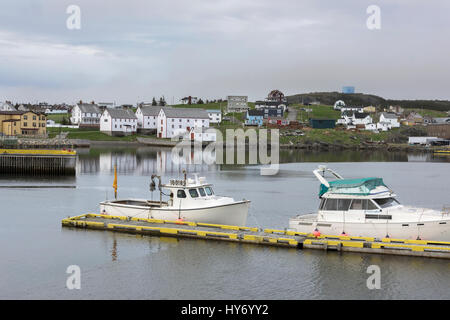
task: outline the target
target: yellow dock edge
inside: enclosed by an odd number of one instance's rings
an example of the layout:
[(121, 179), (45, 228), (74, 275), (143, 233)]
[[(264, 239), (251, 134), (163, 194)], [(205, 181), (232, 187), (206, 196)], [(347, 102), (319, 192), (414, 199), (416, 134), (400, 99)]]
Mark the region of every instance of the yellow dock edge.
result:
[(19, 155), (26, 155), (24, 154), (33, 155), (76, 155), (76, 151), (74, 150), (62, 150), (42, 149), (0, 149), (0, 154)]
[[(429, 257), (450, 258), (450, 242), (383, 238), (377, 242), (374, 238), (339, 236), (329, 236), (323, 235), (315, 238), (312, 234), (301, 233), (272, 229), (263, 229), (264, 234), (229, 233), (225, 230), (259, 232), (258, 228), (243, 227), (224, 225), (153, 219), (129, 218), (122, 216), (114, 216), (89, 213), (62, 219), (62, 226), (87, 227), (119, 231), (148, 232), (155, 232), (160, 235), (227, 240), (248, 243), (284, 246), (300, 248), (309, 248), (331, 250), (376, 253), (382, 253)], [(175, 224), (180, 227), (157, 227), (116, 223), (112, 223), (111, 220), (134, 221), (140, 221), (158, 224)], [(182, 229), (182, 225), (219, 228), (225, 232), (220, 232), (200, 230)], [(84, 218), (94, 217), (105, 218), (105, 222), (84, 221)], [(298, 238), (277, 237), (278, 234), (283, 235), (298, 236)]]

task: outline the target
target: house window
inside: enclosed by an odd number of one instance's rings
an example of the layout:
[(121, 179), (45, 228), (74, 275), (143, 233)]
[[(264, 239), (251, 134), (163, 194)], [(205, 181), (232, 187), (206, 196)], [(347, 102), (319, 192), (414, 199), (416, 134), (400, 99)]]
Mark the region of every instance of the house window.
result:
[(27, 115), (24, 115), (23, 118), (25, 120), (27, 120)]
[(36, 116), (33, 116), (33, 120), (36, 120)]
[(24, 122), (24, 126), (26, 127), (27, 126), (27, 122)]
[(105, 117), (104, 122), (108, 122), (108, 119), (106, 118)]
[(163, 119), (161, 119), (161, 124), (163, 124)]

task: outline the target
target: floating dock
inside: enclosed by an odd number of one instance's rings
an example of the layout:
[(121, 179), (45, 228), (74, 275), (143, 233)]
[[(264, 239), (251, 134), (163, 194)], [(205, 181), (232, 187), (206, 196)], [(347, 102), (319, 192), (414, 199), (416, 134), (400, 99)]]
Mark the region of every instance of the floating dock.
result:
[(0, 149), (0, 173), (5, 174), (19, 174), (38, 175), (42, 174), (59, 175), (75, 175), (76, 156), (76, 152), (72, 150), (61, 150), (39, 149)]
[(450, 259), (450, 242), (415, 240), (408, 240), (385, 238), (380, 240), (368, 237), (333, 236), (325, 235), (315, 237), (311, 234), (290, 231), (271, 229), (262, 229), (251, 227), (244, 227), (191, 222), (136, 218), (95, 214), (85, 214), (64, 219), (61, 224), (65, 227), (71, 227), (113, 231), (154, 236), (165, 236), (185, 238), (193, 238), (209, 240), (227, 241), (269, 246), (275, 246), (300, 249), (316, 249), (334, 251), (385, 254)]

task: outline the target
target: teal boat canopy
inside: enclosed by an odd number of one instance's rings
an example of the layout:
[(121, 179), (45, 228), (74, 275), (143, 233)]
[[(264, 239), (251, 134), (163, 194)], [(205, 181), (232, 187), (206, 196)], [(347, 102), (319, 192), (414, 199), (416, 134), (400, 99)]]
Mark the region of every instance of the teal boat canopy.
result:
[(323, 184), (320, 185), (319, 197), (320, 197), (327, 192), (338, 194), (363, 195), (368, 195), (370, 192), (372, 190), (379, 186), (387, 187), (384, 183), (382, 178), (376, 178), (370, 177), (372, 178), (352, 179), (347, 179), (337, 180), (329, 182), (330, 187), (328, 187)]

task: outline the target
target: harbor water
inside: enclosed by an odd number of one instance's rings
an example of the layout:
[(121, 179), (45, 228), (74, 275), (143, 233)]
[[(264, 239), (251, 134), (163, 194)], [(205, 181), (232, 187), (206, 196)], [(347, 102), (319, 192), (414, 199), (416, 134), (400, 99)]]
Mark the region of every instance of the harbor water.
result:
[[(98, 212), (98, 202), (113, 198), (114, 165), (117, 165), (119, 198), (136, 198), (159, 199), (159, 194), (149, 192), (150, 174), (159, 173), (164, 179), (181, 178), (184, 167), (190, 173), (197, 172), (213, 184), (217, 194), (252, 200), (247, 225), (252, 226), (282, 229), (287, 227), (289, 217), (299, 214), (317, 211), (319, 184), (311, 171), (320, 164), (325, 164), (346, 178), (381, 177), (396, 193), (401, 203), (437, 209), (450, 205), (450, 157), (427, 154), (413, 154), (386, 152), (362, 152), (350, 151), (334, 152), (282, 151), (280, 155), (281, 163), (279, 173), (273, 176), (262, 176), (258, 166), (206, 165), (173, 164), (170, 149), (94, 147), (89, 150), (79, 150), (75, 177), (0, 177), (0, 299), (450, 299), (450, 262), (446, 260), (370, 254), (345, 253), (265, 247), (213, 241), (151, 237), (92, 230), (61, 228), (61, 218), (89, 212)], [(81, 289), (70, 290), (65, 286), (69, 274), (65, 272), (70, 265), (79, 266), (81, 271)], [(366, 282), (371, 274), (366, 271), (372, 265), (380, 266), (380, 289), (369, 289)]]

